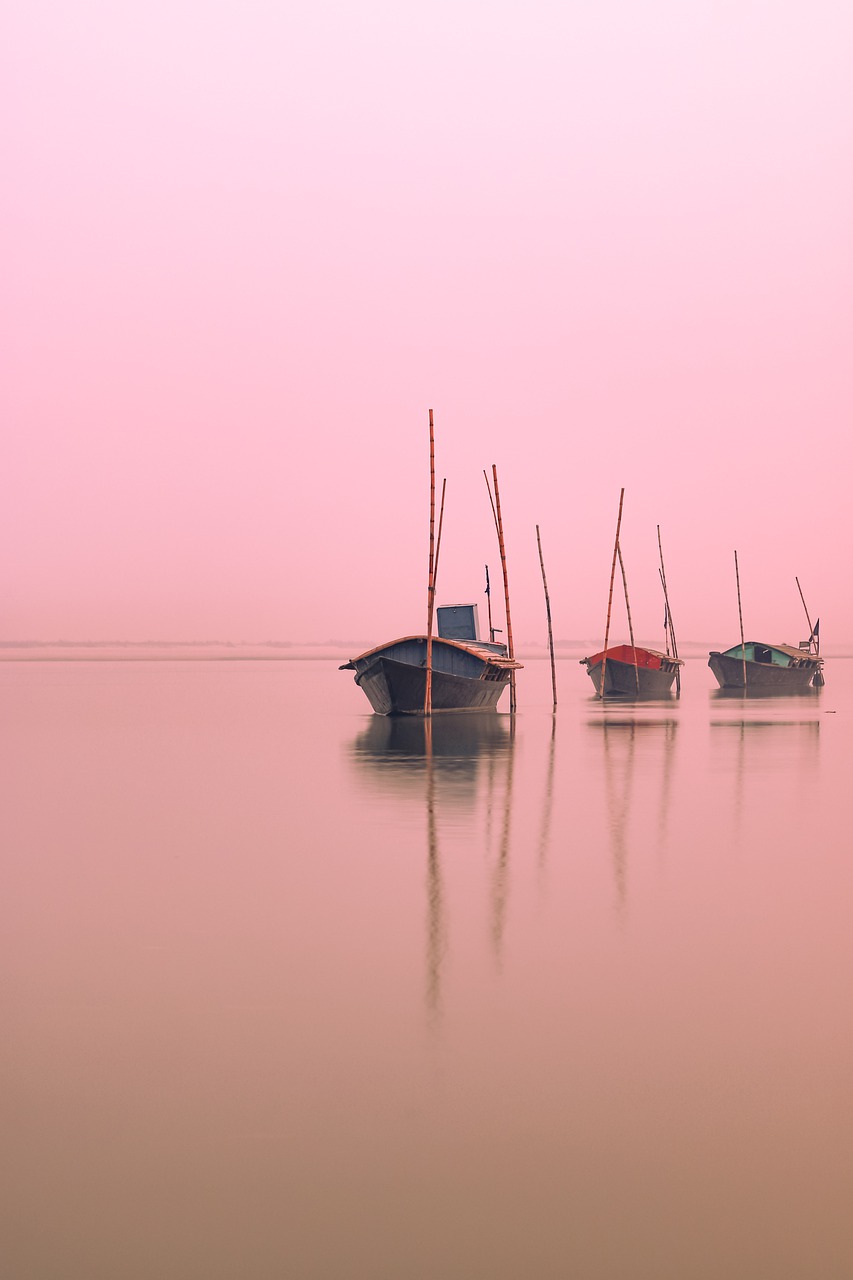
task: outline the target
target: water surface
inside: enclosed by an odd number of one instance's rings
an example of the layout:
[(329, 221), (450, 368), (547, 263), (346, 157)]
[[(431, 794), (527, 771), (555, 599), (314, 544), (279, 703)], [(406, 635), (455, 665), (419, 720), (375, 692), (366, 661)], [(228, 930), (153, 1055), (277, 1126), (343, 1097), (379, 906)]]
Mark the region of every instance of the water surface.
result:
[(561, 708), (551, 717), (549, 664), (529, 661), (519, 684), (519, 716), (436, 717), (431, 724), (380, 720), (335, 662), (0, 663), (2, 721), (4, 1253), (6, 1273), (22, 1280), (357, 1278), (581, 1277), (586, 1280), (843, 1278), (853, 1273), (849, 1196), (853, 1166), (849, 763), (853, 746), (853, 662), (835, 659), (821, 694), (768, 700), (720, 697), (703, 662), (688, 662), (681, 701), (601, 705), (576, 661), (559, 663)]

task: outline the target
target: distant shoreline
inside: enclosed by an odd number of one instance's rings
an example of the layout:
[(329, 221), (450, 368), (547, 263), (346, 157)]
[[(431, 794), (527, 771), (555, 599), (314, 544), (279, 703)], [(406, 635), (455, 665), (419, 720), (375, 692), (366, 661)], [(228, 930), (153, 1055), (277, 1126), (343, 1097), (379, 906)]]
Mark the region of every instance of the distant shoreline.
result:
[[(82, 643), (13, 645), (0, 642), (0, 663), (29, 663), (182, 662), (278, 662), (311, 661), (327, 662), (345, 660), (370, 647), (362, 642), (347, 647), (313, 645), (265, 646), (261, 645), (229, 646), (180, 644), (88, 644)], [(576, 660), (594, 650), (599, 641), (589, 641), (556, 646), (556, 657), (560, 660)], [(523, 662), (548, 661), (548, 651), (544, 646), (517, 646), (516, 657)], [(714, 644), (688, 644), (681, 647), (682, 656), (687, 662), (706, 659)], [(853, 645), (824, 651), (823, 656), (828, 660), (853, 658)]]

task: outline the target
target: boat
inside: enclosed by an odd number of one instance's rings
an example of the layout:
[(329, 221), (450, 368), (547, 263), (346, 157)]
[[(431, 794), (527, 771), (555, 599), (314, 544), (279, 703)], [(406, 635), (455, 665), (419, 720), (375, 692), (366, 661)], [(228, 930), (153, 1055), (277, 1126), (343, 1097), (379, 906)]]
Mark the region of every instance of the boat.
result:
[(794, 693), (824, 686), (823, 661), (820, 655), (820, 618), (813, 625), (798, 578), (795, 579), (809, 628), (809, 636), (796, 647), (785, 644), (770, 644), (744, 641), (738, 556), (735, 550), (734, 555), (740, 625), (741, 643), (723, 651), (710, 651), (708, 664), (722, 689), (747, 691), (752, 690), (761, 693)]
[(435, 607), (435, 592), (444, 510), (445, 480), (442, 487), (437, 539), (435, 533), (434, 410), (429, 411), (430, 465), (430, 527), (427, 634), (407, 635), (375, 647), (341, 665), (340, 670), (353, 670), (355, 682), (365, 693), (375, 713), (385, 716), (404, 715), (429, 717), (435, 712), (494, 711), (505, 687), (510, 687), (510, 712), (515, 713), (515, 672), (522, 665), (514, 660), (505, 556), (496, 465), (492, 467), (494, 490), (485, 472), (502, 562), (505, 592), (507, 645), (496, 641), (492, 625), (489, 580), (486, 566), (486, 594), (489, 601), (489, 642), (480, 640), (477, 604), (467, 603)]
[(796, 692), (823, 685), (823, 660), (814, 649), (814, 643), (810, 639), (795, 647), (784, 644), (766, 644), (751, 641), (736, 645), (724, 651), (710, 651), (708, 664), (722, 689), (731, 689), (788, 692)]
[[(514, 671), (523, 665), (508, 656), (507, 646), (496, 641), (480, 641), (477, 604), (442, 605), (436, 609), (437, 633), (432, 638), (431, 712), (448, 711), (454, 712), (494, 710)], [(421, 634), (406, 636), (372, 648), (342, 665), (339, 670), (353, 670), (355, 682), (364, 692), (375, 712), (380, 715), (425, 715), (428, 636)]]
[[(664, 625), (667, 653), (635, 645), (625, 568), (621, 550), (620, 536), (625, 488), (622, 487), (620, 496), (610, 580), (610, 589), (603, 650), (579, 660), (585, 667), (595, 687), (597, 696), (658, 697), (669, 695), (675, 681), (680, 694), (680, 673), (683, 663), (678, 654), (668, 595), (659, 525), (657, 529), (660, 560), (660, 578), (664, 596), (665, 608)], [(630, 644), (608, 646), (613, 590), (617, 560), (621, 569), (630, 640)]]
[(581, 665), (585, 665), (599, 696), (658, 697), (670, 694), (673, 683), (683, 664), (683, 660), (668, 654), (637, 646), (622, 644), (613, 646), (580, 660)]

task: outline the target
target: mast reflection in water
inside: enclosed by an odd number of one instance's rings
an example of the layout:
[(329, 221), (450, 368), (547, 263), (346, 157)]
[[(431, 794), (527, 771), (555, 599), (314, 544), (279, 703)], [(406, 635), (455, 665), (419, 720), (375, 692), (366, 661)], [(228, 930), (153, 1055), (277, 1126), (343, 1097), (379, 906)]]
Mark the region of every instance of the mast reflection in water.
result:
[(496, 958), (500, 961), (508, 888), (512, 784), (513, 718), (489, 713), (444, 714), (430, 718), (374, 717), (352, 745), (353, 759), (361, 766), (366, 766), (373, 781), (387, 794), (420, 793), (424, 799), (426, 839), (426, 1008), (432, 1019), (440, 1012), (442, 963), (447, 949), (444, 888), (440, 854), (441, 822), (457, 820), (460, 814), (472, 814), (482, 801), (486, 812), (485, 834), (487, 850), (491, 850), (495, 797), (502, 793), (497, 852), (493, 854), (491, 897), (491, 936)]
[(603, 782), (608, 829), (610, 833), (613, 873), (618, 909), (624, 908), (626, 902), (628, 849), (631, 832), (632, 800), (637, 757), (642, 757), (640, 786), (657, 798), (658, 852), (662, 851), (665, 845), (678, 720), (671, 718), (653, 719), (622, 715), (618, 717), (604, 715), (588, 720), (589, 728), (601, 732), (603, 747)]
[[(807, 807), (817, 785), (821, 722), (815, 717), (791, 718), (789, 709), (776, 718), (715, 717), (711, 722), (711, 769), (720, 779), (721, 800), (725, 808), (726, 793), (731, 796), (731, 837), (737, 844), (742, 840), (745, 807), (751, 808), (765, 801), (776, 785), (778, 779), (784, 777), (788, 799), (793, 794)], [(763, 843), (767, 840), (783, 800), (780, 794), (778, 804), (766, 813), (756, 814), (757, 828), (746, 827), (749, 837)]]

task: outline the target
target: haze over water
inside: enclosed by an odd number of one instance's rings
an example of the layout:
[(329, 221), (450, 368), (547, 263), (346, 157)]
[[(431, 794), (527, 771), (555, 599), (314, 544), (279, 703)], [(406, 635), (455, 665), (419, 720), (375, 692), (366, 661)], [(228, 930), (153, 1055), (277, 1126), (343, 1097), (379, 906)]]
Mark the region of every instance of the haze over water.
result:
[(581, 1277), (585, 1280), (843, 1277), (853, 1274), (850, 957), (851, 856), (847, 812), (853, 707), (853, 661), (831, 658), (820, 694), (759, 700), (719, 696), (704, 661), (687, 660), (681, 701), (601, 705), (576, 661), (558, 663), (560, 710), (552, 718), (548, 662), (528, 661), (519, 683), (519, 715), (395, 722), (379, 719), (334, 661), (0, 663), (4, 793), (0, 830), (4, 855), (4, 1250), (8, 1275), (30, 1280), (357, 1278)]

